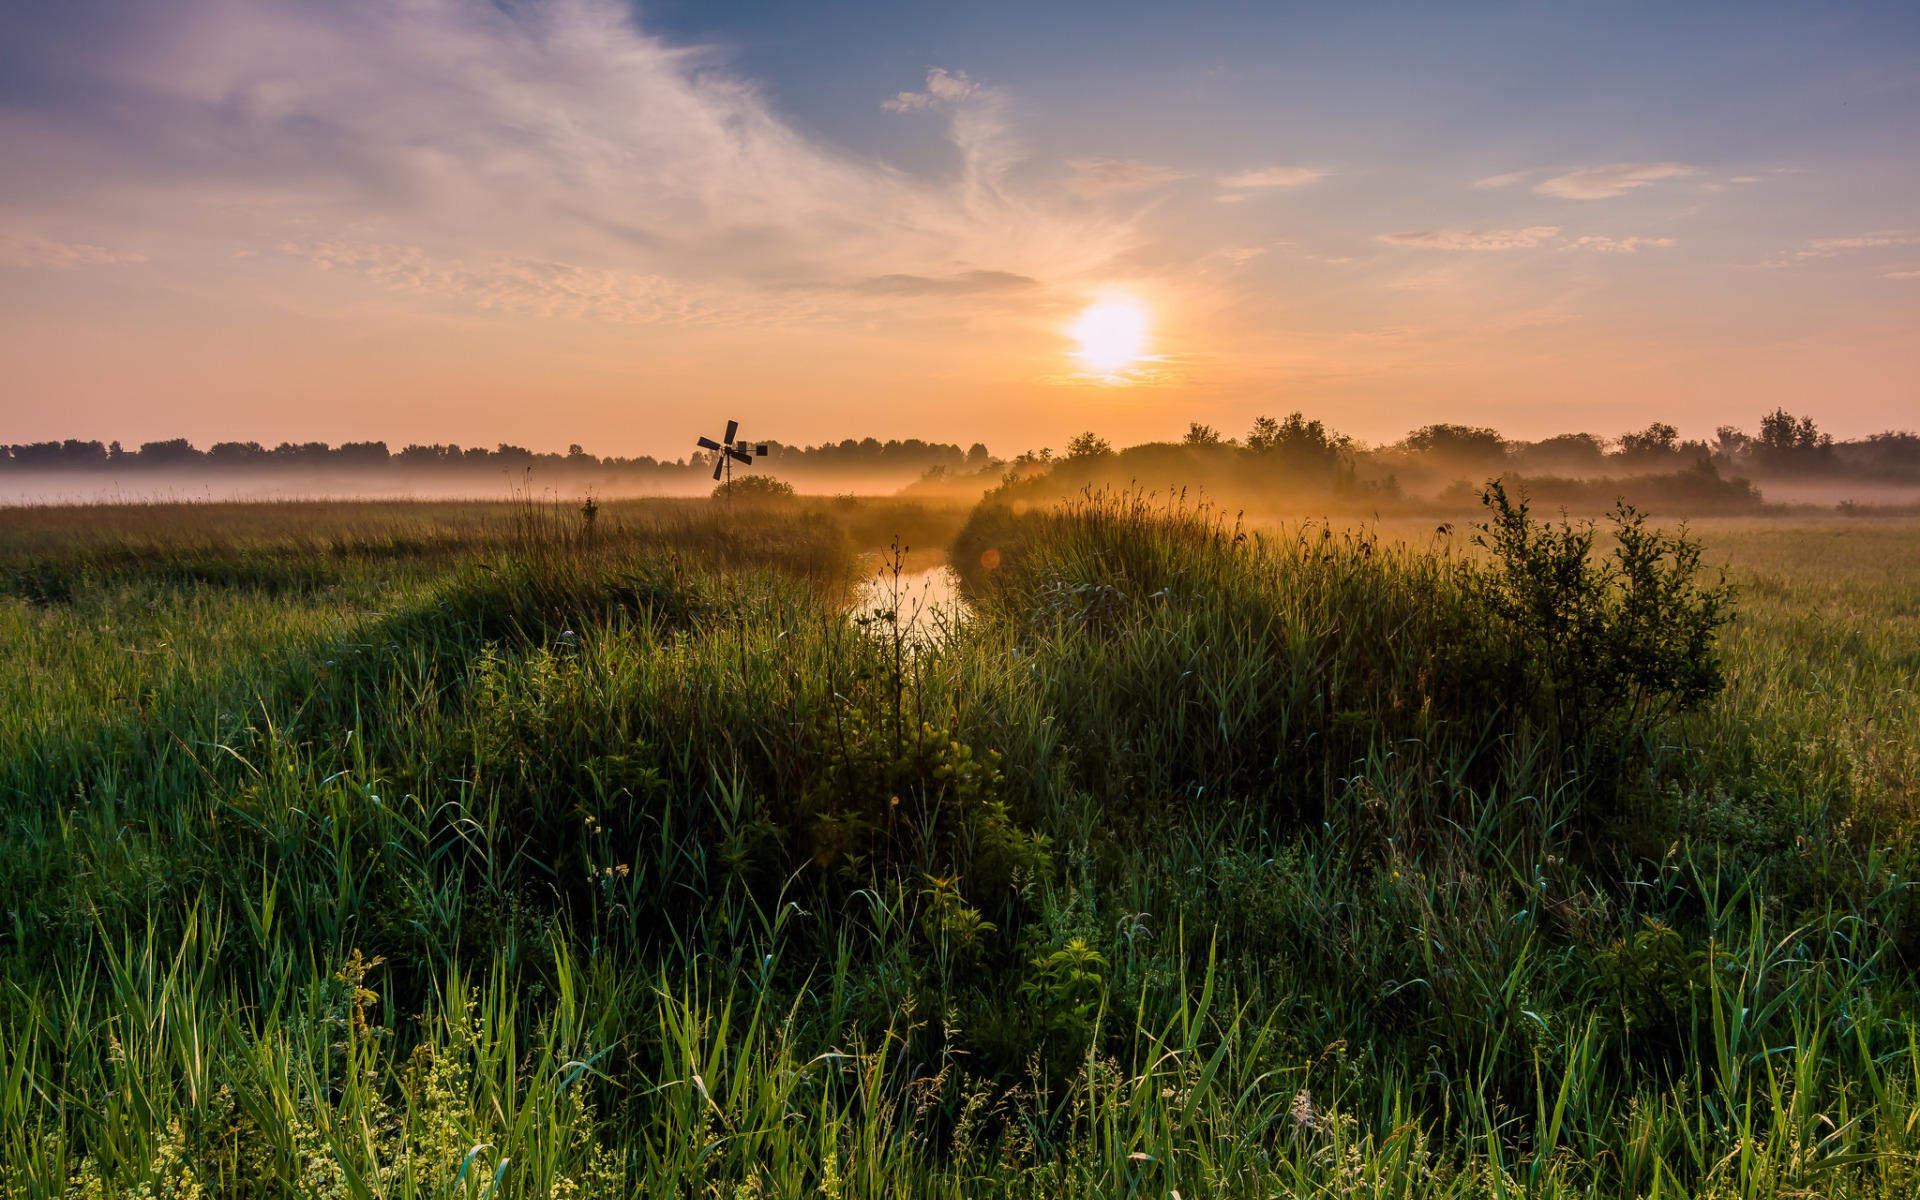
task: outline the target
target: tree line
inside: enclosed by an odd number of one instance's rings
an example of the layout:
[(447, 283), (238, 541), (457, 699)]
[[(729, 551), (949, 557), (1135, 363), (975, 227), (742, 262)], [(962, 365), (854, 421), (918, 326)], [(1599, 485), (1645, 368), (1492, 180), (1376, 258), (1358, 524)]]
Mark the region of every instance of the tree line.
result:
[[(1368, 447), (1297, 411), (1284, 418), (1258, 417), (1244, 436), (1227, 436), (1207, 424), (1192, 422), (1181, 444), (1190, 448), (1231, 451), (1300, 467), (1333, 467), (1358, 455), (1530, 472), (1586, 475), (1612, 472), (1651, 473), (1708, 464), (1721, 470), (1767, 475), (1840, 475), (1884, 479), (1920, 479), (1920, 433), (1893, 430), (1842, 442), (1819, 429), (1813, 417), (1777, 409), (1762, 416), (1754, 433), (1726, 424), (1710, 440), (1683, 439), (1674, 425), (1662, 421), (1614, 437), (1571, 432), (1535, 441), (1509, 439), (1493, 428), (1448, 423), (1426, 424), (1394, 443)], [(491, 449), (453, 444), (410, 444), (395, 452), (383, 441), (278, 443), (222, 441), (202, 450), (183, 437), (123, 447), (121, 443), (72, 439), (0, 446), (0, 469), (241, 468), (584, 470), (627, 472), (710, 470), (714, 459), (697, 449), (686, 458), (595, 456), (576, 443), (564, 453), (538, 452), (504, 442)], [(919, 439), (847, 439), (807, 446), (768, 441), (769, 465), (801, 470), (904, 471), (952, 475), (1008, 470), (1031, 471), (1058, 460), (1084, 460), (1115, 452), (1108, 440), (1091, 431), (1075, 437), (1058, 457), (1050, 448), (1026, 452), (1007, 462), (993, 456), (982, 442), (968, 447)]]
[[(697, 450), (685, 458), (595, 456), (574, 443), (565, 453), (538, 452), (504, 442), (491, 449), (453, 444), (410, 444), (395, 452), (383, 441), (348, 442), (333, 446), (323, 442), (283, 442), (270, 447), (257, 442), (223, 441), (202, 450), (184, 437), (143, 443), (131, 450), (118, 442), (72, 439), (0, 446), (0, 469), (37, 470), (176, 469), (185, 468), (408, 469), (441, 470), (458, 469), (646, 471), (712, 469), (712, 455)], [(993, 461), (984, 443), (968, 448), (914, 438), (881, 441), (872, 437), (810, 446), (766, 442), (771, 461), (800, 469), (875, 470), (979, 469)]]

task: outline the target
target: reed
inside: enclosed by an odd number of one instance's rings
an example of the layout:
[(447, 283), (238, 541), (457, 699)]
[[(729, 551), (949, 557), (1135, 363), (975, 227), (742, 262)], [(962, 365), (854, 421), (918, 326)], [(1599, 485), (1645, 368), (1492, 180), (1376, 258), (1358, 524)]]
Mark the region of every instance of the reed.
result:
[(0, 547), (11, 581), (0, 613), (0, 1035), (0, 1190), (10, 1196), (1686, 1196), (1911, 1196), (1920, 1182), (1911, 800), (1920, 738), (1910, 695), (1917, 578), (1877, 527), (1841, 567), (1811, 566), (1778, 532), (1707, 529), (1744, 591), (1718, 650), (1728, 687), (1689, 713), (1641, 711), (1607, 734), (1618, 771), (1566, 753), (1524, 642), (1489, 601), (1489, 559), (1450, 540), (1317, 528), (1248, 532), (1208, 511), (1110, 495), (1033, 513), (981, 509), (955, 542), (972, 613), (911, 637), (898, 604), (858, 621), (846, 602), (868, 514), (802, 504), (743, 520), (709, 504), (575, 513), (566, 508), (143, 513), (144, 530), (33, 527)]

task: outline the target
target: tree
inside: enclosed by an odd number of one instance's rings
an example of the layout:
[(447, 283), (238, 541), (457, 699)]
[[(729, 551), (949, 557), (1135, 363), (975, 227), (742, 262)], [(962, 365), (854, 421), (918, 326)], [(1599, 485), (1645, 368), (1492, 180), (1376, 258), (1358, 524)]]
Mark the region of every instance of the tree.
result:
[(1422, 427), (1409, 434), (1403, 444), (1407, 450), (1441, 457), (1475, 460), (1503, 459), (1508, 451), (1505, 439), (1495, 429), (1442, 423)]
[(208, 460), (214, 463), (224, 465), (238, 465), (263, 458), (267, 451), (257, 442), (217, 442), (208, 450)]
[(1280, 440), (1281, 428), (1279, 423), (1269, 416), (1264, 415), (1256, 418), (1245, 440), (1246, 449), (1257, 452), (1262, 452), (1275, 448)]
[(1265, 415), (1256, 419), (1246, 438), (1246, 448), (1257, 453), (1284, 452), (1299, 461), (1321, 460), (1330, 462), (1336, 459), (1350, 442), (1345, 436), (1331, 433), (1320, 420), (1307, 420), (1301, 412), (1295, 411), (1281, 422)]
[(1762, 417), (1758, 442), (1760, 446), (1775, 452), (1784, 452), (1812, 450), (1832, 443), (1831, 435), (1821, 433), (1810, 415), (1796, 418), (1782, 407)]
[(185, 438), (177, 438), (169, 440), (143, 443), (138, 452), (142, 465), (175, 465), (199, 461), (204, 455)]
[(1524, 456), (1526, 469), (1594, 470), (1602, 467), (1607, 449), (1606, 440), (1590, 433), (1570, 433), (1551, 437), (1515, 449)]
[(1782, 407), (1762, 417), (1759, 434), (1752, 445), (1755, 456), (1765, 465), (1782, 470), (1803, 470), (1824, 465), (1831, 457), (1833, 440), (1831, 435), (1820, 432), (1811, 416), (1795, 417)]
[(1068, 443), (1066, 457), (1071, 460), (1083, 460), (1103, 458), (1112, 455), (1113, 450), (1110, 442), (1090, 430), (1071, 439)]
[(1218, 446), (1222, 440), (1218, 431), (1211, 426), (1197, 422), (1190, 422), (1189, 428), (1182, 441), (1185, 446)]
[(1622, 455), (1635, 457), (1673, 454), (1678, 448), (1678, 430), (1673, 425), (1662, 422), (1654, 422), (1642, 431), (1626, 433), (1621, 436), (1619, 444)]
[(391, 455), (388, 447), (384, 441), (343, 443), (334, 449), (331, 456), (334, 461), (354, 465), (383, 465), (390, 461)]

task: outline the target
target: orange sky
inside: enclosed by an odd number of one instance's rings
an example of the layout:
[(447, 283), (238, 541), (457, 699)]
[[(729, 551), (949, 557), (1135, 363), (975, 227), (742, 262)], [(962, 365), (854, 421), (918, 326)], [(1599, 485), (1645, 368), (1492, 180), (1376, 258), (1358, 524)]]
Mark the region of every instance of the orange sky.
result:
[[(1174, 98), (1130, 122), (1127, 83), (1084, 63), (1078, 93), (995, 56), (881, 71), (858, 119), (795, 109), (805, 77), (660, 33), (619, 4), (556, 0), (511, 16), (479, 2), (311, 4), (186, 0), (106, 38), (76, 24), (14, 31), (81, 77), (63, 92), (13, 57), (0, 130), (0, 330), (0, 442), (51, 438), (453, 441), (673, 455), (729, 415), (754, 434), (798, 443), (872, 434), (988, 443), (999, 453), (1052, 445), (1089, 426), (1122, 443), (1177, 436), (1192, 419), (1238, 432), (1257, 414), (1300, 410), (1373, 442), (1437, 419), (1492, 424), (1520, 438), (1581, 429), (1612, 435), (1662, 418), (1696, 437), (1784, 404), (1843, 436), (1920, 423), (1920, 219), (1912, 216), (1914, 78), (1865, 74), (1863, 107), (1887, 128), (1826, 152), (1817, 126), (1775, 140), (1728, 125), (1752, 79), (1703, 88), (1672, 127), (1610, 110), (1607, 84), (1595, 85), (1557, 131), (1516, 124), (1525, 102), (1489, 98), (1480, 125), (1421, 140), (1419, 96), (1391, 93), (1347, 119), (1251, 80), (1243, 98), (1202, 94), (1201, 52), (1142, 84)], [(1068, 329), (1103, 298), (1146, 313), (1143, 356), (1116, 373), (1089, 372)], [(1843, 39), (1817, 78), (1863, 75)], [(1470, 88), (1474, 69), (1463, 63), (1430, 86)]]

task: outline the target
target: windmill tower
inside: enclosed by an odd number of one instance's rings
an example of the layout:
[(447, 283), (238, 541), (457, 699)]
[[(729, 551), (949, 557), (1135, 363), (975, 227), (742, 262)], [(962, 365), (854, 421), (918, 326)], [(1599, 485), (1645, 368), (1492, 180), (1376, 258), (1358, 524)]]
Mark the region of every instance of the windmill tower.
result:
[(731, 472), (734, 461), (750, 466), (755, 458), (767, 456), (768, 446), (764, 443), (749, 443), (746, 439), (735, 440), (738, 429), (738, 421), (729, 419), (727, 423), (723, 439), (718, 442), (705, 436), (698, 438), (697, 445), (701, 448), (718, 452), (712, 477), (715, 482), (721, 482), (724, 474), (727, 497), (731, 502)]

